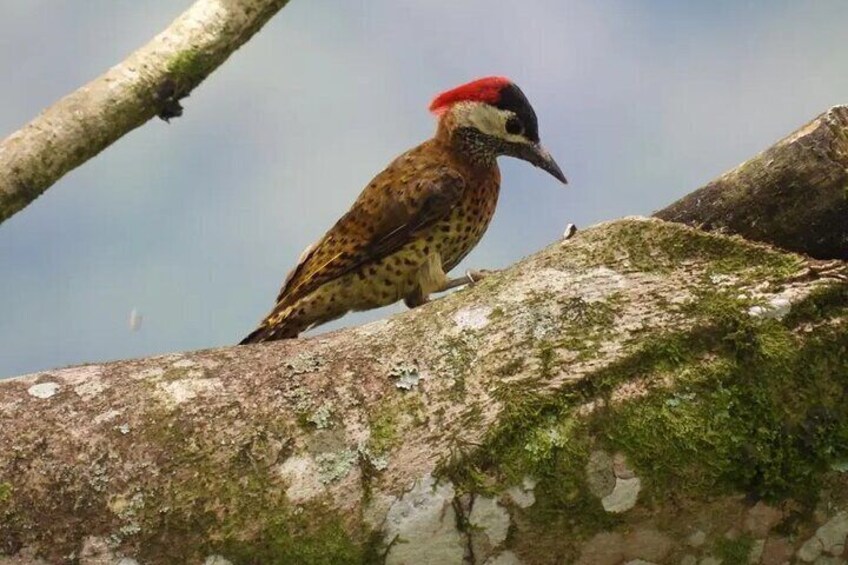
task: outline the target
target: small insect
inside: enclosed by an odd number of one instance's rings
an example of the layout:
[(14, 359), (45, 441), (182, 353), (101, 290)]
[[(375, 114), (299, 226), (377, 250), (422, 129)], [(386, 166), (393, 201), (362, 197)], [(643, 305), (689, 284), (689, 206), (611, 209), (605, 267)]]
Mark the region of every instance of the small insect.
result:
[(142, 324), (143, 318), (136, 308), (133, 308), (130, 313), (129, 318), (129, 328), (131, 332), (136, 332), (140, 330)]

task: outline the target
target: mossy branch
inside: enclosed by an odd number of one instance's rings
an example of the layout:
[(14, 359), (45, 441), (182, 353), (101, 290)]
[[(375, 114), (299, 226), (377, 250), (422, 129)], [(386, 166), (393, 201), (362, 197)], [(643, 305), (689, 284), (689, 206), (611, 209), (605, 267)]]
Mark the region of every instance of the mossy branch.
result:
[[(58, 562), (101, 563), (131, 557), (142, 563), (460, 563), (466, 557), (476, 563), (624, 562), (679, 563), (695, 527), (709, 523), (699, 554), (735, 563), (769, 540), (784, 536), (791, 555), (829, 514), (848, 507), (848, 476), (838, 472), (848, 459), (848, 285), (807, 276), (802, 257), (750, 242), (656, 220), (625, 219), (583, 231), (466, 290), (381, 322), (316, 337), (48, 371), (0, 382), (0, 552)], [(765, 512), (767, 526), (739, 518)]]
[(165, 119), (180, 116), (182, 109), (178, 101), (186, 96), (235, 51), (252, 37), (289, 0), (198, 0), (151, 41), (104, 74), (57, 102), (21, 129), (0, 142), (0, 223), (24, 208), (64, 175), (93, 157), (126, 134), (157, 115)]
[(769, 243), (820, 259), (848, 259), (848, 106), (835, 106), (760, 154), (655, 214), (657, 218), (683, 223), (706, 230), (737, 234), (750, 239)]

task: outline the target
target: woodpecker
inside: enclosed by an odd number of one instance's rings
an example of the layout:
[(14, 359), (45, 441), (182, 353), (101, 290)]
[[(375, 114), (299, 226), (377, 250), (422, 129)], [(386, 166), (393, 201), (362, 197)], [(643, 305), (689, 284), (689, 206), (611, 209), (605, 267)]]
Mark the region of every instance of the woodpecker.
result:
[(467, 278), (448, 279), (447, 274), (476, 246), (489, 225), (498, 200), (500, 177), (496, 157), (509, 156), (522, 159), (544, 170), (565, 184), (567, 179), (550, 154), (541, 146), (536, 113), (519, 87), (506, 77), (485, 77), (437, 94), (428, 109), (439, 118), (435, 136), (396, 158), (366, 186), (351, 208), (320, 240), (307, 248), (284, 282), (272, 311), (241, 344), (297, 337), (303, 331), (353, 312), (388, 305), (402, 299), (410, 309), (427, 302), (430, 294), (478, 280), (472, 271)]

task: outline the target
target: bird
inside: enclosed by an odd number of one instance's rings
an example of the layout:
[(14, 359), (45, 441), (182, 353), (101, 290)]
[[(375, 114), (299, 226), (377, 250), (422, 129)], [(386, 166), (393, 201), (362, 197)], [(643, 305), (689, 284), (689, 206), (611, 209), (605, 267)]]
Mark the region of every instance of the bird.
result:
[(410, 309), (427, 303), (431, 294), (479, 281), (487, 272), (469, 271), (465, 277), (448, 278), (447, 274), (478, 244), (492, 219), (498, 198), (501, 178), (496, 158), (507, 155), (529, 162), (566, 184), (566, 177), (549, 152), (540, 143), (537, 115), (524, 93), (510, 78), (489, 75), (445, 91), (434, 97), (428, 109), (437, 117), (436, 135), (397, 157), (365, 187), (352, 206), (320, 240), (305, 249), (283, 284), (272, 310), (240, 344), (295, 338), (302, 332), (338, 318), (351, 311), (360, 311), (388, 305), (403, 300)]

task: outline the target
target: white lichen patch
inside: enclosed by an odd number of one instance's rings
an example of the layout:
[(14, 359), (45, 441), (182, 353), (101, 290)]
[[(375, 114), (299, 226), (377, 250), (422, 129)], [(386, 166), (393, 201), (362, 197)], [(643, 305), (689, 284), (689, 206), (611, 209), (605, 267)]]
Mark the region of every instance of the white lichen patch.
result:
[(774, 296), (764, 305), (756, 305), (749, 308), (748, 312), (749, 316), (766, 319), (781, 319), (790, 312), (792, 304), (790, 300), (782, 296)]
[(726, 288), (735, 286), (739, 280), (737, 276), (732, 275), (728, 274), (711, 274), (708, 278), (713, 286)]
[(421, 375), (417, 367), (413, 365), (397, 365), (390, 370), (389, 377), (395, 379), (395, 387), (402, 390), (411, 390), (416, 387), (421, 379)]
[(94, 377), (79, 384), (74, 387), (74, 392), (85, 401), (91, 400), (109, 387), (98, 377)]
[(324, 363), (324, 359), (320, 356), (307, 353), (301, 353), (286, 361), (285, 366), (294, 374), (302, 374), (316, 372)]
[(179, 360), (178, 360), (171, 364), (172, 367), (177, 369), (184, 368), (192, 368), (200, 366), (196, 361), (189, 359), (184, 358)]
[(314, 412), (308, 416), (307, 420), (311, 423), (315, 425), (317, 429), (329, 429), (332, 425), (332, 407), (331, 403), (326, 403), (322, 405)]
[(160, 383), (159, 388), (165, 393), (166, 399), (172, 403), (177, 405), (195, 398), (201, 393), (210, 392), (222, 389), (222, 383), (218, 378), (200, 379), (185, 378), (167, 382)]
[(215, 554), (217, 555), (211, 555), (206, 558), (203, 565), (233, 565), (231, 561), (227, 560), (225, 557)]
[(94, 417), (93, 422), (96, 426), (97, 425), (108, 422), (116, 418), (122, 414), (122, 411), (113, 409), (102, 413)]
[(162, 377), (165, 373), (164, 369), (160, 367), (151, 367), (135, 373), (132, 373), (129, 377), (135, 380), (157, 380)]
[(321, 453), (315, 457), (315, 462), (318, 467), (318, 478), (321, 483), (328, 484), (344, 478), (350, 471), (356, 462), (358, 457), (357, 452), (349, 449), (345, 449), (340, 451)]
[(286, 493), (288, 499), (295, 504), (306, 502), (319, 494), (325, 489), (318, 479), (319, 470), (313, 458), (309, 456), (293, 455), (280, 464), (277, 470), (281, 478), (285, 480), (288, 486)]
[(358, 448), (358, 453), (368, 461), (375, 471), (382, 471), (388, 468), (389, 462), (388, 454), (375, 455), (368, 447), (365, 441), (359, 443)]
[(641, 489), (641, 480), (637, 477), (629, 479), (623, 479), (617, 478), (612, 492), (601, 499), (603, 507), (607, 512), (614, 513), (621, 513), (631, 509), (635, 506), (638, 499), (638, 495)]
[(489, 323), (489, 318), (493, 309), (488, 306), (478, 306), (476, 307), (459, 309), (453, 316), (453, 320), (459, 330), (478, 330), (486, 327)]
[(57, 370), (52, 370), (41, 374), (50, 377), (72, 386), (81, 384), (100, 377), (103, 369), (101, 365), (85, 365)]
[(501, 293), (498, 297), (498, 302), (512, 304), (519, 304), (525, 302), (532, 293), (536, 294), (547, 291), (559, 294), (569, 287), (573, 273), (549, 268), (543, 268), (533, 271), (523, 271), (518, 279), (511, 284), (508, 292)]
[(534, 504), (536, 500), (534, 491), (537, 481), (529, 476), (525, 476), (522, 481), (521, 485), (517, 485), (510, 488), (506, 491), (507, 496), (511, 499), (514, 504), (521, 508), (528, 508)]
[(771, 294), (758, 291), (752, 292), (750, 297), (744, 298), (755, 298), (763, 303), (752, 307), (747, 311), (753, 317), (768, 319), (781, 319), (787, 315), (791, 310), (793, 304), (803, 299), (809, 294), (811, 290), (809, 286), (797, 285), (788, 285), (779, 292)]
[(61, 388), (60, 384), (56, 382), (45, 382), (33, 385), (27, 389), (28, 394), (39, 399), (48, 399), (58, 393)]
[(108, 508), (121, 519), (124, 523), (117, 531), (109, 536), (109, 542), (117, 545), (125, 538), (136, 534), (140, 532), (141, 528), (138, 522), (138, 515), (145, 505), (144, 497), (142, 493), (138, 492), (129, 497), (122, 495), (117, 495), (111, 498), (107, 504)]
[(492, 547), (496, 547), (505, 541), (510, 523), (510, 517), (508, 511), (493, 498), (483, 497), (477, 497), (474, 501), (471, 512), (469, 516), (469, 523), (487, 536)]
[(406, 493), (389, 508), (384, 529), (384, 541), (391, 546), (385, 560), (387, 565), (393, 565), (425, 563), (462, 563), (465, 552), (465, 537), (456, 527), (457, 519), (453, 504), (455, 493), (452, 483), (438, 483), (431, 475), (427, 474), (415, 483), (412, 489)]

